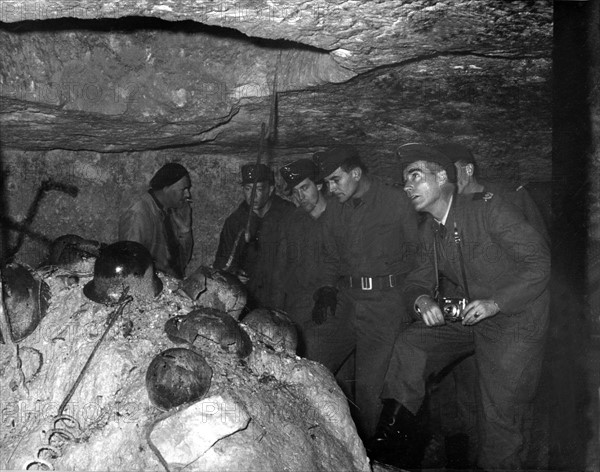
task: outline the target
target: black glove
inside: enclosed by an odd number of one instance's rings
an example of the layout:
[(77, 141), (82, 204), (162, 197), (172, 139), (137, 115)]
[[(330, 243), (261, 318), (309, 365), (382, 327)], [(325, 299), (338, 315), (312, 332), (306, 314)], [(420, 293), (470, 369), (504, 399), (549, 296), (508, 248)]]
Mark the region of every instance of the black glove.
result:
[(327, 286), (318, 288), (313, 295), (313, 299), (315, 302), (312, 312), (312, 319), (315, 324), (319, 325), (325, 322), (329, 316), (334, 316), (336, 311), (337, 301), (337, 290), (335, 287)]

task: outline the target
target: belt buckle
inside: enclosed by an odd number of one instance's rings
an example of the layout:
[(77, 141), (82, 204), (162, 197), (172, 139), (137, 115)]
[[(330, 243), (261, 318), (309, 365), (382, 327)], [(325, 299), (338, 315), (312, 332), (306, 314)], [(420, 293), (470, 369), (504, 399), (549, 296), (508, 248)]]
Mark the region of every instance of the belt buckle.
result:
[(364, 290), (372, 290), (373, 286), (372, 280), (374, 280), (370, 277), (361, 277), (361, 289)]

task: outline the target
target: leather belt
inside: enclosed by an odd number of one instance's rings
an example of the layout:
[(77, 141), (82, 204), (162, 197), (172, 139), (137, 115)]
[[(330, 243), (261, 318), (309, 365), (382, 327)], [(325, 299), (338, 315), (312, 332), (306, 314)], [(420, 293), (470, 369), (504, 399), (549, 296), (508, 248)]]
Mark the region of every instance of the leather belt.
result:
[(383, 290), (398, 287), (401, 281), (401, 277), (400, 274), (390, 274), (385, 276), (365, 277), (342, 276), (340, 279), (340, 286), (347, 288), (358, 289), (366, 291), (373, 290)]

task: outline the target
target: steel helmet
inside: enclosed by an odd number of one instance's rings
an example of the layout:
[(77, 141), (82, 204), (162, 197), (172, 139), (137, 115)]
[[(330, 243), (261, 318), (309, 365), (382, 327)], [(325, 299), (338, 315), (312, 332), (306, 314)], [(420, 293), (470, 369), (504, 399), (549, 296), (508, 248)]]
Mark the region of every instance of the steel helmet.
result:
[(146, 385), (149, 398), (154, 405), (164, 410), (170, 409), (183, 404), (201, 399), (211, 387), (212, 370), (202, 355), (189, 349), (183, 348), (171, 348), (160, 353), (151, 361), (146, 374)]
[(152, 257), (149, 251), (141, 243), (130, 241), (120, 241), (104, 247), (95, 262), (94, 269), (94, 278), (84, 286), (83, 292), (86, 297), (96, 302), (104, 304), (113, 304), (118, 302), (125, 288), (129, 288), (129, 294), (135, 298), (144, 298), (148, 299), (156, 297), (162, 291), (163, 285), (161, 280), (156, 274)]

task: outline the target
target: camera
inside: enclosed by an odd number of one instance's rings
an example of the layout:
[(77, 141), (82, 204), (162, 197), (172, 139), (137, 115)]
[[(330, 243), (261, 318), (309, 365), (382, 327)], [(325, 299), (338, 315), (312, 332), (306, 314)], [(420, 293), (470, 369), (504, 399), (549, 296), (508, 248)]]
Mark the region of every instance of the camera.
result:
[(469, 302), (466, 298), (446, 297), (441, 297), (438, 302), (443, 314), (445, 320), (452, 322), (461, 321), (465, 318), (462, 313), (464, 309)]

